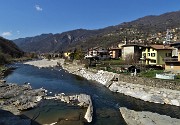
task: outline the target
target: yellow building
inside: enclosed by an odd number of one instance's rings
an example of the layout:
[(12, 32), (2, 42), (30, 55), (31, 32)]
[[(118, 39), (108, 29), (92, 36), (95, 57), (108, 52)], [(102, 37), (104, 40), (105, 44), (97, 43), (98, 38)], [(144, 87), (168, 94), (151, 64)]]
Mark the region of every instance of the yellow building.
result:
[(150, 65), (164, 66), (165, 65), (164, 58), (169, 57), (173, 56), (172, 55), (172, 49), (174, 49), (168, 46), (162, 45), (152, 45), (145, 47), (143, 51), (142, 52), (142, 59), (141, 57), (143, 64)]

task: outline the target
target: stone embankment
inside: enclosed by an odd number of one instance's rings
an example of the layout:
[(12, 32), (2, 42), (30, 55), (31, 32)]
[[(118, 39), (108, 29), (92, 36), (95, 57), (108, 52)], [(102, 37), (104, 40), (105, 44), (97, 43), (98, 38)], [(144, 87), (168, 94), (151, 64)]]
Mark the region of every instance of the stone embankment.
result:
[(92, 98), (88, 95), (84, 94), (74, 95), (69, 95), (71, 96), (66, 95), (63, 93), (56, 95), (52, 97), (48, 96), (44, 98), (46, 99), (50, 99), (61, 100), (61, 101), (66, 103), (70, 103), (74, 105), (78, 105), (82, 107), (87, 107), (87, 109), (86, 113), (84, 117), (87, 121), (88, 122), (92, 122), (93, 118), (93, 107), (91, 99)]
[(178, 119), (172, 118), (168, 116), (162, 115), (156, 113), (141, 111), (143, 112), (138, 111), (130, 110), (126, 108), (122, 107), (121, 106), (120, 111), (123, 117), (127, 124), (128, 125), (179, 125), (180, 123), (180, 119)]
[(126, 95), (136, 98), (146, 101), (151, 102), (163, 104), (168, 104), (178, 106), (180, 106), (180, 91), (172, 90), (168, 89), (158, 88), (147, 86), (146, 86), (135, 84), (123, 82), (113, 82), (113, 83), (109, 88), (111, 91), (125, 94)]
[(68, 71), (69, 73), (80, 76), (87, 79), (87, 80), (91, 80), (96, 81), (102, 84), (107, 86), (107, 84), (111, 82), (111, 80), (115, 77), (115, 73), (104, 71), (100, 70), (102, 71), (95, 71), (93, 72), (92, 70), (90, 71), (84, 68), (84, 65), (70, 64), (66, 64), (62, 66), (63, 68), (64, 69)]
[[(157, 85), (154, 87), (148, 85), (146, 85), (150, 83), (147, 83), (143, 85), (135, 83), (134, 85), (135, 80), (128, 83), (129, 82), (124, 82), (123, 83), (124, 79), (121, 79), (121, 75), (110, 72), (99, 70), (101, 71), (93, 72), (88, 70), (79, 65), (72, 64), (68, 65), (64, 65), (63, 68), (69, 72), (73, 74), (78, 75), (87, 79), (87, 80), (91, 80), (96, 81), (108, 87), (111, 91), (121, 93), (126, 95), (129, 96), (140, 99), (145, 101), (157, 103), (174, 105), (176, 106), (180, 106), (180, 91), (176, 90), (169, 89), (165, 89), (165, 87), (159, 87), (162, 86), (163, 86), (163, 84), (156, 87)], [(129, 76), (129, 80), (131, 80), (131, 79)], [(180, 86), (180, 85), (176, 85), (176, 86)]]

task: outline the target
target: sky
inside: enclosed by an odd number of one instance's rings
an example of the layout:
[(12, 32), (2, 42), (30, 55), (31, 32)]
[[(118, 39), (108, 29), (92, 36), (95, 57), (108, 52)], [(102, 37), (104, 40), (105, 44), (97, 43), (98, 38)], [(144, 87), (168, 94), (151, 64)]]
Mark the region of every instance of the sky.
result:
[(0, 0), (0, 36), (11, 40), (15, 39), (39, 35), (45, 33), (63, 33), (61, 32), (77, 29), (89, 29), (91, 30), (96, 29), (103, 28), (108, 26), (117, 25), (124, 22), (129, 22), (136, 19), (149, 15), (159, 15), (167, 12), (178, 11), (180, 10), (180, 0)]

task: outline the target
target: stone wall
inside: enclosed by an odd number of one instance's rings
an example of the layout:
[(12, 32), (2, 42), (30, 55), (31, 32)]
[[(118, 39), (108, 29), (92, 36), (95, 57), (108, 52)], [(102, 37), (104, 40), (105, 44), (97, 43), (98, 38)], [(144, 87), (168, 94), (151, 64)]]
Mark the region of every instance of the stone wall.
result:
[(152, 78), (148, 78), (133, 76), (121, 74), (120, 74), (117, 76), (119, 81), (121, 81), (129, 83), (138, 84), (145, 85), (153, 87), (162, 88), (176, 90), (180, 91), (180, 82), (167, 80), (158, 79)]
[(136, 84), (135, 84), (124, 82), (118, 81), (120, 82), (113, 82), (109, 88), (111, 91), (124, 94), (125, 95), (140, 99), (145, 101), (157, 103), (164, 104), (168, 104), (178, 106), (180, 106), (180, 91), (168, 89), (159, 88), (147, 86)]

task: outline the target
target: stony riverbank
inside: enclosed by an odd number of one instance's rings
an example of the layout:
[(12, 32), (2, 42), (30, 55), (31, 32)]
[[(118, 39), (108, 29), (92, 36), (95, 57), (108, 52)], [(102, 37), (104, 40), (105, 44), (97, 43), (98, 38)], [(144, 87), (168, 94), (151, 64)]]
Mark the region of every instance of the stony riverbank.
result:
[[(22, 111), (34, 108), (36, 108), (41, 101), (43, 99), (48, 100), (50, 99), (55, 100), (59, 100), (66, 103), (70, 103), (70, 104), (79, 106), (83, 108), (87, 108), (87, 110), (85, 114), (84, 115), (84, 119), (88, 122), (92, 122), (93, 118), (93, 107), (92, 103), (91, 98), (90, 96), (85, 94), (73, 95), (65, 95), (64, 93), (53, 96), (47, 96), (46, 94), (47, 90), (43, 89), (32, 89), (29, 83), (23, 85), (11, 84), (7, 84), (6, 81), (2, 80), (0, 80), (0, 112), (4, 112), (5, 113), (4, 115), (0, 115), (0, 123), (7, 125), (12, 124), (10, 123), (14, 122), (12, 125), (15, 123), (20, 124), (25, 124), (29, 125), (33, 122), (36, 122), (30, 119), (26, 118), (24, 118), (26, 116), (22, 116), (23, 118), (21, 118), (21, 114)], [(16, 120), (8, 120), (6, 119), (11, 119), (11, 118)], [(63, 118), (67, 121), (68, 122), (67, 118)]]
[(4, 66), (0, 66), (0, 79), (3, 79), (4, 75), (4, 74), (6, 71), (7, 69), (8, 71), (8, 68)]
[(36, 107), (39, 103), (41, 100), (46, 94), (44, 89), (32, 89), (30, 85), (28, 84), (21, 85), (13, 84), (9, 84), (4, 81), (5, 80), (0, 80), (0, 107), (1, 109), (9, 111), (16, 115), (20, 114), (21, 111)]
[[(72, 63), (68, 63), (64, 64), (63, 61), (56, 64), (60, 64), (61, 62), (61, 66), (70, 73), (86, 78), (86, 79), (96, 81), (104, 85), (110, 89), (111, 91), (125, 94), (126, 95), (141, 99), (142, 100), (157, 103), (167, 104), (179, 106), (179, 99), (180, 95), (178, 90), (165, 89), (165, 88), (149, 86), (140, 84), (133, 84), (133, 80), (132, 83), (130, 83), (121, 81), (121, 77), (117, 74), (109, 72), (103, 71), (97, 71), (90, 69), (85, 69), (83, 65), (80, 65), (76, 63), (70, 64)], [(52, 65), (49, 66), (52, 67)], [(36, 67), (41, 67), (39, 66), (38, 66)]]
[(28, 84), (21, 85), (13, 84), (9, 84), (5, 82), (7, 81), (1, 80), (0, 81), (0, 124), (5, 125), (22, 125), (26, 124), (27, 125), (31, 125), (32, 123), (36, 124), (36, 122), (29, 118), (20, 114), (21, 112), (22, 111), (36, 107), (37, 107), (41, 100), (46, 94), (45, 90), (43, 89), (32, 89), (30, 85)]
[(155, 113), (143, 111), (142, 112), (138, 111), (136, 111), (130, 110), (124, 107), (122, 107), (121, 106), (120, 111), (123, 117), (128, 125), (179, 125), (180, 123), (180, 119), (178, 119), (172, 118), (168, 116), (162, 115)]
[[(130, 76), (127, 76), (128, 78), (128, 82), (124, 81), (126, 76), (123, 76), (120, 74), (116, 74), (111, 72), (103, 71), (91, 71), (87, 69), (84, 68), (84, 65), (80, 65), (76, 63), (64, 63), (64, 59), (60, 59), (58, 60), (52, 60), (47, 63), (47, 60), (42, 60), (35, 62), (29, 62), (25, 64), (28, 64), (33, 65), (39, 67), (50, 67), (54, 66), (58, 64), (60, 65), (66, 70), (70, 73), (73, 74), (86, 78), (88, 80), (92, 80), (102, 84), (109, 88), (111, 91), (121, 93), (135, 98), (142, 99), (140, 100), (151, 102), (163, 104), (168, 104), (178, 106), (180, 106), (180, 96), (179, 85), (177, 84), (172, 84), (168, 85), (166, 82), (166, 86), (160, 82), (161, 83), (155, 83), (151, 86), (148, 80), (147, 79), (147, 84), (143, 84), (141, 83), (137, 84), (137, 78), (133, 77), (132, 78), (132, 82)], [(172, 88), (175, 90), (169, 89), (167, 88)]]
[(53, 67), (59, 65), (61, 65), (61, 63), (64, 63), (64, 59), (58, 59), (54, 60), (42, 59), (43, 60), (30, 61), (23, 63), (26, 64), (31, 65), (41, 68), (49, 67)]
[[(76, 75), (78, 75), (85, 78), (89, 80), (93, 80), (98, 82), (108, 87), (111, 91), (121, 93), (126, 95), (129, 96), (140, 99), (145, 101), (157, 103), (174, 105), (176, 106), (180, 106), (180, 91), (176, 90), (167, 89), (154, 87), (148, 86), (147, 85), (133, 84), (133, 80), (132, 83), (129, 83), (121, 81), (121, 77), (117, 74), (110, 72), (104, 71), (92, 72), (86, 69), (79, 65), (75, 66), (76, 65), (64, 65), (64, 69)], [(117, 80), (119, 81), (114, 81)]]

